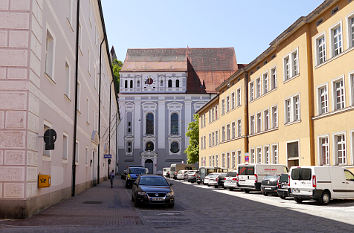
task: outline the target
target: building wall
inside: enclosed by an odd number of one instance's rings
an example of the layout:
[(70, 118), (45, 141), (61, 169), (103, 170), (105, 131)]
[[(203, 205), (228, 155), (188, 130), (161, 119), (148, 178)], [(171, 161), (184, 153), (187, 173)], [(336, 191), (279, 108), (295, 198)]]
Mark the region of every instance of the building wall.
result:
[[(64, 1), (68, 4), (57, 1), (41, 1), (37, 0), (21, 1), (14, 1), (6, 0), (2, 2), (0, 15), (2, 24), (0, 56), (1, 72), (0, 95), (1, 99), (0, 114), (2, 120), (0, 154), (0, 215), (6, 217), (24, 217), (55, 203), (71, 195), (72, 176), (73, 140), (75, 83), (76, 1)], [(94, 115), (98, 113), (98, 93), (97, 89), (98, 71), (95, 67), (99, 60), (99, 43), (104, 34), (100, 16), (100, 10), (97, 2), (86, 0), (81, 1), (80, 14), (81, 33), (79, 56), (79, 102), (77, 134), (78, 148), (78, 161), (76, 165), (76, 193), (81, 192), (91, 186), (97, 171), (97, 151), (97, 145), (92, 138), (95, 126), (99, 120)], [(102, 99), (100, 174), (101, 179), (107, 175), (107, 161), (101, 157), (107, 152), (108, 133), (104, 133), (108, 127), (109, 105), (109, 90), (112, 77), (109, 64), (109, 55), (104, 51), (105, 45), (103, 45), (102, 76)], [(57, 134), (55, 149), (49, 152), (44, 150), (43, 136), (45, 129), (45, 125), (56, 130)], [(51, 175), (51, 187), (41, 189), (37, 188), (38, 174)], [(52, 39), (53, 51), (48, 57), (53, 57), (52, 65), (46, 67), (46, 45), (49, 31)], [(117, 109), (114, 92), (112, 90), (112, 115), (117, 115)], [(63, 134), (67, 137), (67, 155), (64, 156)], [(115, 164), (115, 153), (113, 153), (113, 164)], [(111, 136), (115, 135), (116, 130), (114, 128)], [(110, 149), (114, 152), (114, 145)]]

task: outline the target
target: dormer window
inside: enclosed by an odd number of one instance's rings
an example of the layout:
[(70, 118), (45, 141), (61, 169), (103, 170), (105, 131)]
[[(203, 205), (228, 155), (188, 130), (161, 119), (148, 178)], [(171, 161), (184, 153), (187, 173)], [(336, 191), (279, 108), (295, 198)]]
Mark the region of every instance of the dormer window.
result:
[(172, 88), (172, 80), (168, 80), (168, 88)]

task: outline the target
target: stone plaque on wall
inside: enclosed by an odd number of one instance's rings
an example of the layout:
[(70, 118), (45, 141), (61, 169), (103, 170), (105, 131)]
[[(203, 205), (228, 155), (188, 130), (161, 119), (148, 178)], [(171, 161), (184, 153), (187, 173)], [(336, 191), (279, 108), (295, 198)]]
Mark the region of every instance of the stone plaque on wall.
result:
[(24, 181), (24, 167), (8, 167), (2, 166), (0, 170), (0, 181)]
[(4, 198), (24, 198), (24, 183), (5, 183), (4, 186)]
[(13, 150), (7, 150), (9, 151), (5, 151), (4, 162), (5, 165), (25, 165), (25, 151)]

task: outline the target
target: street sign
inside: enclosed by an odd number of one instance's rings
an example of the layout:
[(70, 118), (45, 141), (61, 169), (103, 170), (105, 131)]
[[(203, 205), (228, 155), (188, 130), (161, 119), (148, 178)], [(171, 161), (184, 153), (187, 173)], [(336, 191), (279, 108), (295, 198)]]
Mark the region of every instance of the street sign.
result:
[(112, 155), (110, 154), (104, 154), (104, 158), (112, 158)]
[(245, 153), (245, 162), (249, 162), (249, 154), (247, 153)]

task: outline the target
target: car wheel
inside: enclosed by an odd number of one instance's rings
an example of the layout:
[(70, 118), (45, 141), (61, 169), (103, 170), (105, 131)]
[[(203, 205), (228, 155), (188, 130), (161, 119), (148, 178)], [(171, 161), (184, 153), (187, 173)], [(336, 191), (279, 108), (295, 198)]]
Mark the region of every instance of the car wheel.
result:
[(330, 193), (328, 191), (324, 191), (321, 196), (320, 200), (320, 204), (324, 205), (328, 205), (328, 204), (330, 201)]
[(266, 196), (268, 195), (267, 192), (262, 192), (263, 195)]
[(213, 187), (217, 188), (220, 186), (216, 185)]
[(281, 200), (282, 199), (285, 199), (285, 195), (280, 195)]
[(251, 191), (247, 189), (244, 190), (245, 193), (249, 193)]
[(235, 190), (233, 188), (229, 188), (230, 192), (231, 191)]
[(295, 197), (294, 199), (297, 203), (301, 204), (299, 203), (302, 203), (303, 200), (301, 198)]

